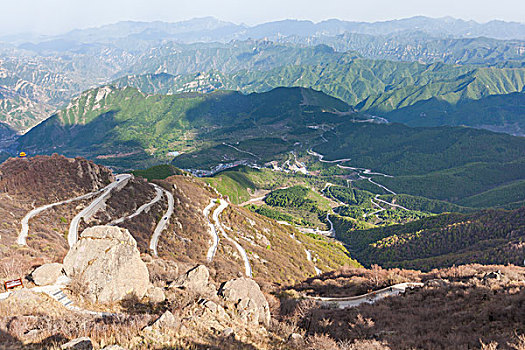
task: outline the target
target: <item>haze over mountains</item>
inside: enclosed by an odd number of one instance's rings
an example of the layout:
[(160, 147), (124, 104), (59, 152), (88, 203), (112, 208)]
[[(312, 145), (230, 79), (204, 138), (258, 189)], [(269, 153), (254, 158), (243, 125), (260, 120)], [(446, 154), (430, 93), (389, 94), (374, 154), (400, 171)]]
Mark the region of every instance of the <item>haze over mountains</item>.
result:
[(486, 37), (505, 40), (514, 39), (525, 39), (525, 25), (521, 23), (500, 21), (496, 20), (485, 23), (480, 23), (447, 17), (441, 18), (432, 18), (420, 16), (410, 18), (379, 22), (360, 22), (331, 19), (316, 23), (306, 20), (285, 20), (265, 23), (253, 26), (222, 21), (212, 17), (204, 17), (175, 23), (161, 22), (148, 22), (126, 21), (94, 28), (78, 29), (57, 36), (27, 37), (20, 35), (9, 37), (0, 37), (5, 42), (15, 43), (25, 41), (37, 43), (56, 40), (83, 43), (106, 43), (126, 39), (150, 41), (155, 40), (170, 40), (182, 42), (227, 42), (231, 40), (239, 40), (264, 38), (273, 39), (292, 36), (302, 37), (323, 36), (334, 36), (348, 32), (360, 34), (379, 35), (389, 35), (399, 33), (415, 33), (419, 32), (438, 37), (461, 38)]

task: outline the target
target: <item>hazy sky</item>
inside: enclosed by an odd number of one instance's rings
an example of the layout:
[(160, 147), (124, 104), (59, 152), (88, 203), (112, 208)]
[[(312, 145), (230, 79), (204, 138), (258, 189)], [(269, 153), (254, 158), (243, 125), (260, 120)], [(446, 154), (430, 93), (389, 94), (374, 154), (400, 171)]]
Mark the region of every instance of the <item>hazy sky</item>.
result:
[(525, 0), (302, 0), (0, 0), (0, 35), (28, 32), (55, 34), (78, 28), (92, 27), (124, 20), (139, 20), (144, 21), (159, 20), (173, 22), (197, 17), (212, 16), (237, 23), (255, 24), (268, 21), (288, 18), (307, 19), (317, 22), (329, 18), (337, 18), (345, 20), (374, 21), (401, 18), (419, 15), (434, 17), (448, 16), (485, 22), (494, 19), (525, 22)]

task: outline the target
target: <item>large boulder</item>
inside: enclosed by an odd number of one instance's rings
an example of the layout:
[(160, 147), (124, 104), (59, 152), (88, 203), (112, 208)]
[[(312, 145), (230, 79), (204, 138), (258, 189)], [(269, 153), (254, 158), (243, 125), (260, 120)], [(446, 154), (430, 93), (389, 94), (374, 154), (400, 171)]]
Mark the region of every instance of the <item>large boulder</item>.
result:
[(50, 264), (45, 264), (37, 268), (32, 272), (31, 276), (35, 284), (39, 286), (49, 285), (54, 284), (57, 280), (62, 274), (63, 269), (63, 265), (58, 263), (48, 263)]
[(71, 279), (78, 278), (85, 284), (84, 296), (92, 302), (107, 303), (119, 301), (128, 295), (134, 295), (140, 298), (144, 296), (150, 285), (148, 269), (142, 260), (135, 240), (126, 229), (113, 226), (96, 226), (87, 229), (81, 234), (77, 243), (73, 246), (64, 259), (64, 270)]
[(233, 302), (240, 317), (245, 321), (256, 324), (263, 323), (266, 327), (270, 325), (271, 316), (268, 302), (261, 291), (259, 285), (254, 280), (247, 278), (239, 278), (228, 281), (220, 288), (219, 293), (225, 300)]
[(202, 295), (209, 294), (213, 288), (209, 284), (209, 271), (206, 266), (202, 265), (198, 265), (177, 278), (177, 279), (170, 284), (170, 288), (178, 288), (188, 290)]

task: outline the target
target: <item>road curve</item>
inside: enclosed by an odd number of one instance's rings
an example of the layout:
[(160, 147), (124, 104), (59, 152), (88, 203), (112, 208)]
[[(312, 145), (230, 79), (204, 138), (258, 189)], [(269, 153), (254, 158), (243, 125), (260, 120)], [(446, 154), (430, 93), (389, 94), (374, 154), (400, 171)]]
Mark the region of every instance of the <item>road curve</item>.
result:
[(389, 206), (398, 208), (404, 210), (408, 211), (410, 210), (400, 205), (392, 203), (389, 202), (381, 199), (377, 197), (374, 199), (385, 204), (389, 205)]
[(210, 199), (210, 202), (208, 206), (203, 209), (203, 214), (206, 220), (210, 230), (213, 240), (212, 244), (209, 248), (207, 254), (207, 259), (210, 263), (212, 261), (216, 253), (219, 241), (219, 238), (218, 233), (215, 227), (209, 219), (209, 215), (211, 210), (216, 203), (216, 199)]
[(126, 220), (131, 219), (139, 215), (144, 211), (155, 204), (156, 203), (162, 198), (163, 193), (163, 189), (159, 186), (155, 184), (151, 183), (150, 183), (154, 188), (156, 192), (156, 195), (153, 200), (144, 204), (137, 209), (134, 213), (128, 216), (122, 217), (110, 223), (109, 225), (117, 225), (125, 221)]
[(339, 308), (343, 309), (349, 307), (355, 307), (360, 305), (364, 303), (373, 303), (379, 300), (389, 296), (400, 295), (398, 294), (404, 293), (407, 288), (422, 287), (425, 285), (422, 283), (402, 283), (394, 285), (373, 292), (362, 295), (350, 297), (318, 297), (306, 296), (306, 298), (319, 301), (325, 305), (335, 305)]
[[(166, 227), (173, 213), (174, 209), (174, 198), (171, 192), (167, 190), (162, 189), (167, 197), (168, 201), (168, 208), (166, 212), (161, 219), (157, 225), (150, 241), (150, 250), (153, 252), (154, 256), (158, 256), (157, 248), (159, 239), (162, 232)], [(161, 187), (156, 185), (156, 189)]]
[(91, 197), (105, 189), (102, 189), (73, 198), (59, 202), (49, 204), (36, 208), (32, 210), (21, 220), (21, 224), (22, 228), (19, 234), (17, 241), (18, 245), (27, 245), (27, 242), (26, 242), (29, 231), (29, 220), (42, 212), (55, 206), (66, 204), (79, 200), (85, 199)]
[(219, 220), (219, 217), (223, 210), (227, 208), (228, 202), (220, 198), (220, 204), (218, 208), (213, 212), (213, 218), (215, 225), (226, 239), (230, 241), (236, 247), (244, 262), (245, 270), (245, 276), (252, 278), (252, 271), (250, 263), (246, 252), (242, 246), (236, 241), (227, 235), (222, 225)]
[(102, 194), (93, 201), (85, 208), (78, 214), (74, 217), (70, 225), (68, 236), (68, 241), (70, 248), (77, 242), (78, 238), (78, 229), (81, 219), (87, 219), (97, 212), (105, 202), (109, 196), (112, 190), (124, 187), (132, 176), (129, 174), (120, 174), (116, 176), (116, 181), (105, 187)]
[[(305, 248), (306, 255), (309, 262), (312, 262), (314, 269), (316, 273), (316, 275), (320, 275), (322, 272), (321, 270), (317, 268), (317, 267), (313, 262), (311, 252), (307, 249)], [(298, 242), (300, 243), (299, 240)]]

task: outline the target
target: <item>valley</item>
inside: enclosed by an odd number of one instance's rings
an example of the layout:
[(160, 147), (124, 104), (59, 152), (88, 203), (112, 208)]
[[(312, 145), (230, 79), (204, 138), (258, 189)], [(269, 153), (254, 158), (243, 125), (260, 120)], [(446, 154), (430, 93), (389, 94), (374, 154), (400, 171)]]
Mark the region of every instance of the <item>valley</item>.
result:
[(0, 288), (0, 349), (243, 349), (286, 350), (525, 349), (523, 310), (525, 294), (525, 24), (495, 20), (485, 23), (457, 19), (417, 17), (377, 22), (281, 20), (254, 25), (233, 23), (208, 17), (170, 23), (127, 21), (44, 36), (35, 34), (0, 35)]

